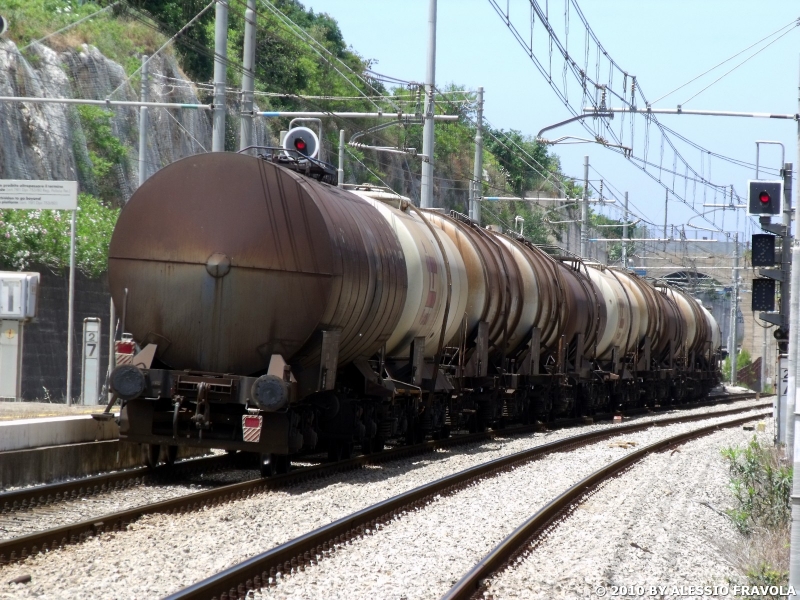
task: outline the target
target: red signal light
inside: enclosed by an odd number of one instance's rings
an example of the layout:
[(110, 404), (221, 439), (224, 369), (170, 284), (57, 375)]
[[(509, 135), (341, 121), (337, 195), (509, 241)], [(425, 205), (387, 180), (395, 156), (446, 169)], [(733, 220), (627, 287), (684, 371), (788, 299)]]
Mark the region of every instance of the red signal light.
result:
[(765, 191), (761, 191), (759, 194), (759, 201), (763, 204), (767, 204), (769, 203), (771, 199), (769, 194)]
[(307, 146), (306, 145), (305, 141), (299, 138), (295, 140), (294, 144), (296, 149), (300, 151), (301, 151), (305, 150)]

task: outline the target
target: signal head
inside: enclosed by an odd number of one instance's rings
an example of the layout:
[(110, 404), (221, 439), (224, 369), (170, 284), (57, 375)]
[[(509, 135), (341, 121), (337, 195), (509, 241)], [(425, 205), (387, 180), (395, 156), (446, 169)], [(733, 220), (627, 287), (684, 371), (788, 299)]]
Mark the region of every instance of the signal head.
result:
[(295, 158), (309, 157), (314, 159), (318, 156), (320, 144), (317, 135), (310, 129), (306, 127), (296, 127), (287, 132), (283, 142), (283, 148), (287, 150), (286, 155)]
[(764, 180), (748, 180), (749, 215), (776, 215), (780, 214), (782, 209), (783, 183), (781, 180), (770, 181)]

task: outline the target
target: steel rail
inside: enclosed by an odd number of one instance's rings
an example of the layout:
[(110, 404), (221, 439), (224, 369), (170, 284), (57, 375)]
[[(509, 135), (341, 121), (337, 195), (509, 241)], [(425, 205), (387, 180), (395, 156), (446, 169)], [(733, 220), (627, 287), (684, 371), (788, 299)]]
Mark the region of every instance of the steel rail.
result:
[[(95, 495), (149, 482), (156, 482), (177, 476), (181, 476), (233, 467), (236, 459), (230, 455), (217, 455), (179, 462), (171, 466), (161, 465), (153, 469), (146, 467), (138, 467), (112, 473), (106, 473), (63, 482), (58, 482), (4, 492), (0, 492), (0, 516), (14, 512), (67, 501), (74, 498)], [(390, 449), (381, 453), (378, 458), (371, 455), (365, 455), (337, 462), (337, 471), (346, 470), (360, 466), (366, 456), (373, 456), (369, 462), (381, 462), (427, 452), (446, 447), (488, 440), (498, 436), (518, 435), (535, 432), (540, 426), (530, 425), (457, 436), (444, 440), (428, 441), (421, 444)], [(298, 477), (311, 472), (316, 467), (305, 467), (292, 472), (289, 477)], [(579, 420), (565, 420), (560, 426), (578, 424)], [(332, 467), (334, 464), (326, 464), (321, 467)], [(741, 400), (734, 397), (731, 401)]]
[[(336, 462), (301, 468), (285, 474), (266, 479), (260, 478), (201, 491), (160, 502), (148, 504), (27, 535), (0, 541), (0, 565), (21, 561), (31, 555), (72, 544), (81, 543), (87, 539), (104, 532), (124, 530), (129, 524), (147, 514), (174, 514), (183, 513), (240, 499), (310, 480), (326, 477), (341, 472), (357, 469), (367, 464), (376, 464), (422, 454), (445, 448), (488, 440), (498, 437), (536, 432), (541, 426), (537, 424), (459, 436), (446, 439), (429, 441), (417, 445), (394, 448), (380, 453), (364, 455)], [(602, 432), (591, 432), (566, 439), (576, 439), (585, 436), (611, 436), (656, 425), (724, 416), (761, 407), (765, 404), (710, 413), (682, 416), (616, 426)], [(751, 397), (755, 395), (746, 393), (719, 397), (721, 402), (730, 402)], [(577, 423), (579, 420), (569, 420), (566, 424)], [(686, 407), (695, 409), (697, 403)], [(81, 484), (77, 481), (68, 484)]]
[[(382, 525), (406, 511), (423, 506), (439, 496), (453, 493), (478, 480), (552, 453), (569, 450), (616, 436), (653, 427), (703, 420), (764, 408), (772, 403), (710, 413), (688, 415), (628, 424), (597, 431), (580, 434), (545, 444), (484, 463), (418, 487), (363, 509), (255, 556), (169, 596), (164, 600), (243, 600), (249, 591), (272, 585), (278, 578), (278, 574), (295, 572), (315, 563), (352, 539), (373, 533)], [(772, 412), (746, 416), (743, 421), (751, 421)], [(728, 425), (728, 422), (709, 426), (715, 428)]]
[[(232, 458), (227, 456), (212, 456), (182, 461), (171, 466), (162, 465), (154, 469), (140, 467), (85, 477), (63, 482), (57, 482), (9, 491), (0, 491), (0, 515), (54, 504), (76, 498), (99, 494), (172, 477), (178, 477), (227, 468), (232, 466)], [(403, 455), (408, 455), (408, 450), (426, 451), (456, 443), (470, 443), (502, 435), (518, 435), (533, 432), (540, 426), (522, 426), (468, 435), (462, 438), (455, 437), (447, 441), (429, 442), (422, 446), (387, 451), (386, 457), (394, 457), (393, 453), (405, 451)], [(721, 395), (715, 400), (684, 406), (688, 409), (731, 402), (756, 397), (756, 393), (740, 393), (742, 394)], [(566, 419), (557, 421), (554, 425), (561, 427), (580, 424), (580, 419)], [(631, 416), (648, 413), (649, 409), (631, 409), (625, 413)], [(596, 416), (597, 420), (609, 419), (613, 416), (609, 413)], [(668, 406), (663, 407), (666, 411), (682, 407)]]
[(232, 466), (232, 458), (228, 455), (217, 455), (179, 461), (172, 465), (163, 465), (156, 468), (140, 467), (85, 477), (68, 481), (58, 482), (4, 492), (0, 492), (0, 515), (66, 501), (76, 498), (99, 494), (149, 482), (156, 482), (170, 478), (191, 475), (196, 473), (213, 471)]
[(700, 428), (664, 439), (630, 453), (596, 471), (571, 487), (542, 508), (505, 538), (466, 574), (446, 593), (442, 596), (440, 600), (466, 600), (477, 597), (483, 598), (483, 594), (487, 580), (506, 568), (512, 566), (517, 559), (528, 550), (533, 542), (543, 534), (548, 533), (561, 521), (565, 520), (576, 506), (601, 484), (615, 477), (649, 455), (718, 431), (722, 429), (736, 426), (764, 416), (772, 416), (771, 411)]
[[(228, 502), (299, 483), (307, 480), (323, 478), (341, 472), (357, 469), (367, 464), (375, 464), (422, 454), (444, 448), (489, 440), (499, 436), (507, 436), (536, 432), (540, 425), (530, 425), (494, 431), (489, 431), (424, 442), (420, 444), (389, 449), (379, 453), (358, 456), (333, 463), (328, 463), (302, 468), (267, 479), (259, 478), (202, 491), (155, 503), (148, 504), (27, 535), (0, 541), (0, 566), (23, 560), (30, 555), (81, 542), (103, 532), (124, 530), (130, 523), (147, 514), (177, 514)], [(19, 491), (35, 498), (36, 506), (54, 503), (52, 490), (48, 499), (38, 490), (52, 486), (51, 490), (64, 486), (82, 486), (85, 494), (88, 487), (84, 479), (73, 482), (60, 483)], [(95, 478), (101, 480), (109, 476), (102, 475)], [(62, 494), (61, 501), (69, 499)], [(35, 505), (28, 502), (27, 509)]]

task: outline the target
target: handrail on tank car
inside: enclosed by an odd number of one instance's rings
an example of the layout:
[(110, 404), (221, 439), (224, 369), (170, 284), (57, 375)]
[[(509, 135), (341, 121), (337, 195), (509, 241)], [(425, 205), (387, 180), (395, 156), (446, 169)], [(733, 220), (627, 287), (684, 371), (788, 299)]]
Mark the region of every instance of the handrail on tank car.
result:
[(297, 155), (297, 160), (301, 160), (303, 159), (308, 160), (320, 166), (327, 167), (335, 170), (337, 168), (330, 163), (304, 155), (295, 149), (289, 149), (281, 147), (277, 147), (256, 145), (251, 145), (237, 151), (236, 153), (242, 153), (251, 149), (259, 149), (291, 153)]

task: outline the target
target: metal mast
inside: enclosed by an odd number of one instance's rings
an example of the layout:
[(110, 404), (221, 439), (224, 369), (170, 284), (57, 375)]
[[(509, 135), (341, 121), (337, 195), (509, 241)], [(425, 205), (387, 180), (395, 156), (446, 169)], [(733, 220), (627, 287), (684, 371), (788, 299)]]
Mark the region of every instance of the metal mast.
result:
[(589, 169), (589, 158), (588, 155), (584, 157), (584, 181), (583, 194), (581, 206), (580, 244), (580, 252), (581, 258), (587, 258), (588, 226), (588, 191)]
[(738, 231), (734, 237), (734, 254), (733, 277), (733, 296), (731, 302), (731, 316), (729, 350), (729, 355), (731, 368), (730, 381), (731, 385), (735, 385), (737, 381), (737, 323), (739, 284), (738, 268), (739, 264), (739, 254)]
[[(139, 116), (139, 187), (145, 182), (148, 176), (147, 161), (147, 139), (148, 117), (148, 106), (141, 106)], [(142, 55), (141, 80), (141, 89), (140, 93), (142, 102), (148, 102), (148, 70), (147, 66), (148, 56)]]
[(483, 139), (482, 135), (483, 119), (483, 87), (479, 87), (477, 93), (477, 122), (475, 140), (475, 155), (474, 162), (473, 181), (470, 190), (470, 217), (479, 224), (481, 223), (481, 212), (480, 199), (482, 195), (483, 167), (482, 169), (483, 147)]
[(626, 242), (628, 235), (628, 194), (627, 190), (624, 194), (624, 202), (623, 225), (623, 230), (622, 235), (623, 239), (621, 253), (623, 270), (628, 268), (627, 261), (627, 242)]
[(424, 112), (423, 145), (423, 153), (427, 158), (423, 160), (421, 172), (421, 195), (420, 204), (422, 208), (430, 208), (434, 206), (433, 199), (434, 139), (434, 120), (435, 104), (434, 100), (435, 88), (436, 27), (437, 0), (429, 0), (429, 12), (428, 21), (429, 29), (426, 78), (425, 89), (426, 94)]
[[(788, 459), (793, 465), (793, 485), (791, 497), (791, 523), (790, 546), (789, 585), (800, 591), (800, 446), (800, 435), (797, 430), (800, 423), (798, 409), (800, 402), (795, 401), (794, 411), (794, 419), (792, 424), (793, 436), (792, 446), (788, 448)], [(792, 258), (794, 263), (791, 294), (795, 301), (790, 314), (790, 322), (789, 333), (790, 337), (800, 334), (800, 322), (798, 311), (800, 296), (800, 276), (795, 277), (796, 267), (800, 265), (800, 248), (797, 243), (797, 229), (792, 250)], [(795, 188), (795, 210), (800, 209), (800, 176), (798, 184)], [(798, 121), (797, 130), (797, 138), (798, 154), (797, 165), (800, 170), (800, 121)], [(797, 385), (797, 380), (790, 371), (791, 385)], [(798, 110), (800, 110), (800, 78), (798, 84)], [(776, 384), (781, 386), (781, 381), (777, 378)], [(795, 400), (797, 395), (795, 391)]]
[(245, 13), (245, 28), (243, 50), (243, 54), (242, 101), (240, 137), (240, 150), (253, 145), (253, 113), (254, 101), (253, 97), (254, 85), (255, 44), (256, 32), (256, 0), (247, 0), (247, 7)]
[(227, 0), (217, 0), (215, 15), (215, 46), (214, 69), (214, 103), (212, 141), (212, 151), (224, 151), (225, 139), (226, 81), (227, 48), (228, 10)]

